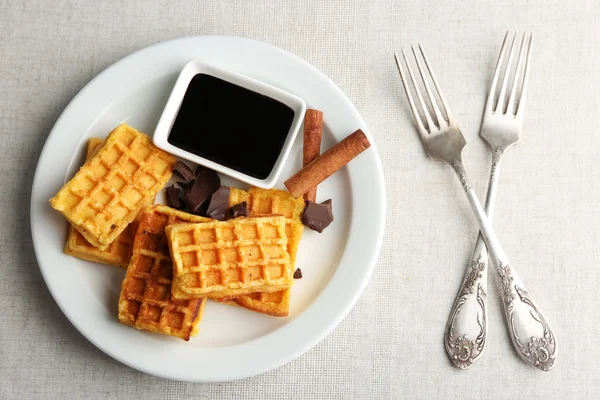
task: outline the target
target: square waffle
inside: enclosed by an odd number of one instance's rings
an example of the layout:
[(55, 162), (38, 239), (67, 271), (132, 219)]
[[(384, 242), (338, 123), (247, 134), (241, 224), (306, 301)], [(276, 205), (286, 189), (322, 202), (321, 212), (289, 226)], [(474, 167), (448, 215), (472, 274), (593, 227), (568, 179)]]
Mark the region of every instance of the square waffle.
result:
[(118, 237), (170, 178), (172, 166), (176, 161), (174, 157), (154, 146), (149, 137), (122, 123), (110, 133), (101, 149), (60, 189), (56, 196), (50, 199), (51, 206), (63, 214), (93, 246), (104, 249)]
[(181, 338), (187, 341), (198, 332), (199, 325), (206, 299), (180, 300), (173, 300), (171, 294), (173, 267), (170, 256), (165, 231), (165, 226), (191, 222), (198, 223), (211, 220), (205, 218), (189, 214), (161, 205), (155, 205), (144, 212), (134, 241), (133, 254), (123, 283), (119, 301), (119, 320), (123, 323), (142, 330), (160, 333)]
[[(245, 201), (249, 203), (250, 216), (279, 214), (286, 217), (286, 233), (288, 240), (287, 249), (291, 259), (292, 269), (294, 269), (297, 252), (304, 228), (300, 220), (305, 204), (302, 198), (296, 199), (286, 191), (272, 189), (268, 190), (256, 188), (252, 188), (247, 192), (231, 188), (229, 207)], [(270, 293), (254, 293), (237, 297), (233, 301), (238, 305), (254, 311), (274, 316), (289, 316), (291, 289), (284, 290)]]
[(174, 265), (173, 298), (180, 299), (207, 296), (217, 298), (229, 297), (256, 292), (270, 292), (290, 288), (293, 282), (290, 258), (287, 248), (287, 237), (285, 233), (285, 218), (278, 216), (273, 217), (248, 218), (193, 224), (170, 225), (165, 228)]
[[(69, 231), (64, 249), (65, 253), (86, 260), (127, 268), (132, 254), (133, 242), (139, 223), (140, 213), (132, 223), (110, 244), (103, 250), (98, 249), (90, 244), (73, 225), (69, 225)], [(96, 152), (100, 149), (102, 143), (102, 139), (96, 138), (89, 138), (88, 144), (86, 160), (90, 158)]]

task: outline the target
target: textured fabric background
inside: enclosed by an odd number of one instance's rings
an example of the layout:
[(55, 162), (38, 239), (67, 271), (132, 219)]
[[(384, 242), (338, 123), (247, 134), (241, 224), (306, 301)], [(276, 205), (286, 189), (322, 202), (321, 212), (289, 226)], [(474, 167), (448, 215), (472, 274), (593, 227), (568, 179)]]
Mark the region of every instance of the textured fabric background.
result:
[[(370, 399), (516, 399), (595, 399), (600, 397), (599, 287), (600, 197), (600, 119), (600, 8), (595, 0), (465, 1), (370, 0), (354, 1), (138, 1), (0, 1), (0, 399), (183, 399), (266, 399), (277, 398)], [(79, 334), (58, 309), (42, 280), (31, 245), (28, 205), (34, 168), (47, 135), (64, 107), (85, 84), (107, 66), (134, 51), (157, 42), (188, 35), (232, 34), (261, 40), (293, 52), (319, 68), (346, 92), (366, 121), (379, 146), (386, 177), (388, 212), (385, 240), (373, 278), (356, 307), (332, 334), (302, 357), (274, 371), (238, 382), (200, 385), (163, 380), (139, 373), (104, 355)], [(508, 152), (503, 163), (495, 225), (507, 253), (554, 328), (559, 342), (559, 356), (555, 370), (543, 374), (523, 364), (512, 349), (496, 292), (490, 287), (490, 328), (487, 352), (473, 369), (460, 372), (450, 365), (442, 345), (443, 329), (476, 237), (475, 222), (450, 168), (428, 159), (414, 130), (391, 53), (418, 41), (423, 43), (469, 144), (463, 155), (477, 193), (484, 194), (490, 156), (478, 133), (482, 107), (505, 29), (532, 29), (536, 34), (526, 119), (520, 144)]]

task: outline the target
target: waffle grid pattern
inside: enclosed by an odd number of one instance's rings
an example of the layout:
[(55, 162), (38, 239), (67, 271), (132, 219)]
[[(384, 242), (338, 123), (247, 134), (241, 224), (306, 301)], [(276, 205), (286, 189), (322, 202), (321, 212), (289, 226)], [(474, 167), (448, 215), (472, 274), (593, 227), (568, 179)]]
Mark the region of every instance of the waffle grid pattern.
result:
[(303, 226), (299, 219), (305, 207), (303, 198), (296, 199), (287, 192), (279, 190), (268, 190), (256, 188), (252, 188), (248, 191), (249, 197), (249, 209), (251, 217), (263, 215), (280, 215), (286, 217), (286, 222), (285, 231), (288, 238), (288, 247), (287, 249), (291, 259), (292, 267), (294, 266), (298, 247), (303, 231)]
[(174, 271), (175, 279), (178, 289), (173, 292), (175, 297), (185, 296), (184, 292), (192, 296), (227, 297), (254, 292), (279, 290), (289, 288), (293, 282), (290, 259), (287, 249), (287, 237), (285, 233), (285, 217), (246, 218), (222, 222), (212, 222), (200, 224), (184, 224), (166, 227), (166, 231), (172, 256), (175, 263)]
[(65, 253), (75, 257), (91, 261), (120, 267), (126, 269), (131, 259), (134, 239), (137, 229), (138, 223), (134, 220), (115, 240), (103, 249), (92, 246), (79, 231), (71, 224), (69, 228), (69, 232), (65, 246)]
[(175, 158), (155, 147), (147, 136), (122, 123), (110, 133), (104, 145), (77, 173), (58, 193), (51, 201), (52, 206), (63, 214), (82, 234), (91, 244), (102, 249), (112, 242), (129, 224), (144, 206), (161, 189), (171, 176), (171, 167), (175, 162)]
[[(127, 268), (131, 259), (133, 247), (133, 243), (139, 222), (140, 213), (132, 223), (110, 244), (103, 250), (96, 248), (89, 243), (74, 226), (70, 224), (69, 231), (65, 245), (65, 253), (75, 257), (101, 263)], [(98, 138), (90, 138), (88, 142), (86, 160), (90, 159), (102, 146), (102, 139)]]
[(171, 289), (173, 269), (164, 228), (169, 225), (192, 222), (199, 223), (209, 219), (178, 211), (162, 205), (155, 205), (143, 214), (134, 243), (133, 255), (123, 284), (119, 304), (119, 320), (136, 328), (178, 337), (188, 341), (191, 336), (196, 335), (206, 299), (182, 300), (172, 300), (171, 295)]
[[(247, 192), (237, 189), (230, 194), (230, 206), (246, 201), (249, 205), (250, 216), (277, 214), (286, 217), (286, 235), (288, 239), (287, 249), (290, 256), (292, 270), (294, 269), (297, 251), (303, 232), (303, 226), (300, 221), (300, 217), (305, 207), (303, 199), (295, 199), (288, 192), (279, 190), (268, 190), (256, 188), (252, 188)], [(230, 302), (254, 311), (274, 316), (288, 316), (290, 308), (291, 289), (285, 289), (280, 291), (268, 293), (253, 293), (237, 297)]]

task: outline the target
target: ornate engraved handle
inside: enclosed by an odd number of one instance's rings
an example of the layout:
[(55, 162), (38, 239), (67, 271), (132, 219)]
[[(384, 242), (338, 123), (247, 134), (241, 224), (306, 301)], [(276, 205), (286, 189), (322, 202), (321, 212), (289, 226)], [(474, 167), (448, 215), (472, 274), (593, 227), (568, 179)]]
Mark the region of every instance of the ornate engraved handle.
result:
[(527, 362), (542, 370), (547, 371), (552, 368), (555, 362), (557, 349), (555, 337), (552, 330), (540, 311), (533, 301), (524, 285), (509, 265), (499, 261), (497, 272), (501, 279), (501, 294), (510, 335), (514, 346), (521, 357)]
[[(487, 287), (488, 253), (482, 237), (479, 233), (473, 253), (460, 289), (451, 311), (447, 324), (444, 339), (445, 348), (451, 360), (456, 367), (463, 369), (469, 368), (484, 352), (487, 342)], [(494, 207), (498, 181), (497, 177), (500, 158), (503, 153), (501, 149), (496, 149), (493, 153), (485, 209), (488, 218), (491, 222)]]
[(468, 183), (462, 162), (459, 158), (452, 165), (463, 187), (478, 222), (482, 236), (486, 243), (490, 258), (501, 279), (501, 293), (510, 335), (514, 346), (520, 356), (528, 363), (542, 370), (547, 371), (551, 369), (555, 362), (557, 351), (556, 339), (552, 330), (526, 289), (524, 285), (511, 267), (507, 258), (475, 193)]
[(467, 369), (483, 354), (487, 341), (487, 254), (486, 247), (480, 235), (462, 284), (450, 314), (445, 331), (444, 344), (447, 352), (454, 365), (461, 369)]

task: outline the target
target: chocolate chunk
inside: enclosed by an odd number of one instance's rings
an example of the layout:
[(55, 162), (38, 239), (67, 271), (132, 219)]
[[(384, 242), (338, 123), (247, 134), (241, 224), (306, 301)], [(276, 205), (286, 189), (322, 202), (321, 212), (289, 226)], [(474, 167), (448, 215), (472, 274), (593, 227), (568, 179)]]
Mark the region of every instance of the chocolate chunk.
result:
[(193, 181), (189, 182), (177, 181), (176, 180), (175, 185), (179, 186), (182, 190), (185, 190), (187, 187), (192, 185), (193, 183)]
[(249, 215), (248, 205), (246, 201), (243, 202), (238, 204), (231, 207), (229, 213), (232, 219), (233, 218), (244, 217), (248, 217)]
[(208, 170), (208, 168), (201, 165), (198, 165), (195, 171), (195, 176), (197, 176), (203, 173)]
[(184, 200), (190, 195), (193, 185), (194, 187), (195, 181), (196, 180), (192, 181), (187, 184), (185, 184), (181, 185), (181, 186), (183, 190), (183, 196)]
[(301, 218), (303, 224), (311, 229), (320, 233), (333, 221), (332, 204), (331, 199), (329, 199), (320, 204), (310, 201), (306, 201), (306, 206)]
[(293, 276), (294, 279), (301, 279), (302, 277), (302, 273), (299, 267), (294, 273)]
[(230, 191), (229, 187), (222, 186), (212, 194), (206, 213), (206, 216), (217, 220), (221, 221), (225, 220), (225, 216), (228, 209)]
[(193, 183), (187, 186), (184, 190), (184, 199), (189, 209), (192, 213), (200, 215), (202, 206), (220, 186), (220, 179), (216, 172), (205, 168), (197, 177)]
[(165, 189), (165, 194), (167, 206), (177, 209), (181, 209), (182, 207), (181, 201), (180, 201), (179, 197), (180, 189), (173, 185), (170, 186)]
[(181, 178), (185, 181), (190, 181), (195, 178), (196, 175), (193, 172), (186, 164), (180, 161), (177, 161), (173, 167), (172, 170), (174, 174)]

